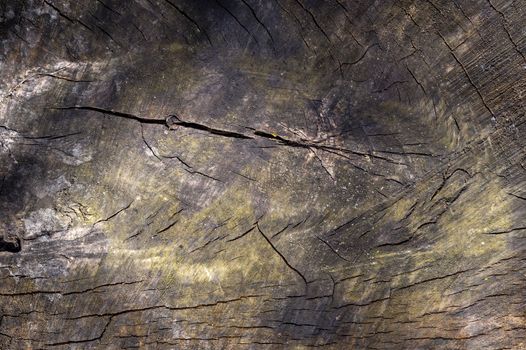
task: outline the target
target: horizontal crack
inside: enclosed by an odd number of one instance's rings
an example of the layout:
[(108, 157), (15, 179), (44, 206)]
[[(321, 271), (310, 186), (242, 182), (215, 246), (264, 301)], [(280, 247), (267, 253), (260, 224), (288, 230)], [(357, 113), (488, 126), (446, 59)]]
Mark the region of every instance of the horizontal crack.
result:
[(297, 141), (285, 138), (275, 134), (249, 127), (246, 128), (251, 130), (253, 136), (242, 133), (226, 130), (214, 128), (200, 123), (185, 121), (174, 115), (168, 115), (165, 119), (161, 119), (140, 117), (129, 113), (89, 106), (71, 106), (67, 107), (56, 107), (50, 109), (63, 110), (86, 110), (114, 116), (125, 119), (137, 121), (143, 124), (163, 125), (173, 130), (180, 127), (204, 131), (211, 134), (230, 138), (245, 139), (254, 139), (254, 136), (269, 139), (282, 145), (290, 147), (309, 149), (317, 149), (336, 154), (340, 156), (345, 156), (336, 152), (341, 152), (367, 158), (372, 158), (394, 163), (393, 160), (379, 155), (357, 151), (339, 147), (330, 146), (304, 140)]
[(157, 119), (140, 117), (132, 114), (112, 110), (89, 106), (70, 106), (68, 107), (56, 107), (51, 109), (62, 110), (86, 110), (93, 111), (105, 114), (107, 114), (126, 119), (133, 120), (137, 121), (141, 123), (163, 125), (167, 126), (166, 120), (162, 119)]
[(167, 126), (172, 129), (178, 126), (199, 130), (205, 131), (213, 134), (227, 137), (245, 139), (254, 139), (251, 137), (240, 133), (218, 129), (212, 128), (205, 125), (193, 122), (189, 122), (181, 120), (180, 118), (174, 115), (170, 115), (166, 120)]

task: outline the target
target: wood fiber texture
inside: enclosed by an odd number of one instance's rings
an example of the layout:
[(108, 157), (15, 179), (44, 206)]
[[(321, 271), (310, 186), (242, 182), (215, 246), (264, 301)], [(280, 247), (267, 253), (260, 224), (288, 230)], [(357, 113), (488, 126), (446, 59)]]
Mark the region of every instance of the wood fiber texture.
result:
[(0, 0), (0, 349), (526, 349), (526, 2), (522, 0), (128, 0)]

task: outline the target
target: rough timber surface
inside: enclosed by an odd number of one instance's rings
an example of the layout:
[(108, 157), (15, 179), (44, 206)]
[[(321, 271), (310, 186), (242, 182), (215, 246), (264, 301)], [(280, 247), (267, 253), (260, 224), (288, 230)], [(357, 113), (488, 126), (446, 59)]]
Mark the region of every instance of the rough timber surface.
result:
[(526, 2), (522, 0), (375, 0), (3, 0), (0, 5), (0, 349), (440, 349), (526, 349)]

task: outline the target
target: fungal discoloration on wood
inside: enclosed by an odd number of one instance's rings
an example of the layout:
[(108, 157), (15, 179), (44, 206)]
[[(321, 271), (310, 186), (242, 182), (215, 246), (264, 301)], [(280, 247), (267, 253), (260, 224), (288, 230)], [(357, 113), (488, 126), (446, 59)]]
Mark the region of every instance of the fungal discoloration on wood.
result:
[(524, 348), (525, 319), (526, 151), (524, 109), (525, 67), (522, 25), (526, 9), (520, 2), (302, 1), (105, 1), (29, 0), (1, 4), (0, 160), (0, 348), (195, 348), (262, 349), (306, 347), (400, 349)]

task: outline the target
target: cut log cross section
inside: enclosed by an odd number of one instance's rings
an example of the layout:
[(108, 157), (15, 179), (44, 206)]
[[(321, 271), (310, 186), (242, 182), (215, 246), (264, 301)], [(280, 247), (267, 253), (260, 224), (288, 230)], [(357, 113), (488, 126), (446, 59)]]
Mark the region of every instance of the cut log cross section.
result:
[(501, 0), (381, 0), (128, 0), (19, 0), (0, 3), (0, 349), (476, 349), (526, 349), (526, 99), (526, 2)]

